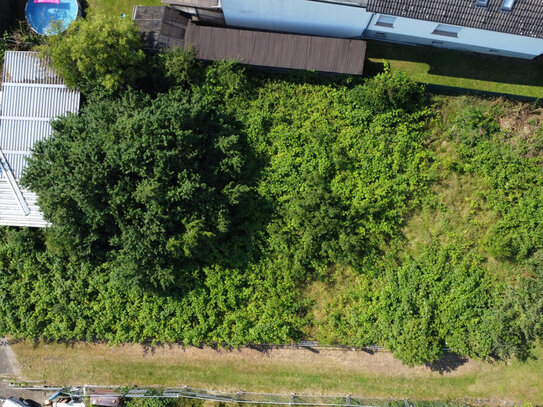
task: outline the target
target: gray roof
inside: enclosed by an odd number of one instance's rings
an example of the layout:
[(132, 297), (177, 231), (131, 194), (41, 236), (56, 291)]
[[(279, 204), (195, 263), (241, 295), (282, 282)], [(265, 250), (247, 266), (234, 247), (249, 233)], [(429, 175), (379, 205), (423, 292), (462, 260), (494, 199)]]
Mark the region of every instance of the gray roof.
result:
[(194, 48), (197, 58), (207, 60), (237, 59), (241, 63), (263, 67), (308, 70), (336, 73), (345, 73), (359, 75), (363, 73), (366, 48), (366, 41), (347, 39), (247, 30), (200, 25), (190, 22), (186, 32), (186, 45)]
[(516, 0), (512, 11), (501, 11), (503, 0), (489, 0), (487, 7), (480, 7), (475, 5), (475, 0), (369, 0), (367, 10), (373, 12), (402, 17), (431, 21), (439, 23), (482, 29), (537, 38), (543, 38), (543, 0)]
[[(30, 156), (34, 144), (49, 137), (52, 131), (50, 124), (50, 120), (68, 112), (75, 112), (79, 111), (80, 92), (66, 88), (63, 80), (42, 60), (33, 52), (7, 51), (5, 55), (4, 69), (2, 80), (2, 92), (0, 120), (0, 176), (0, 225), (9, 225), (44, 226), (46, 224), (36, 206), (36, 196), (29, 191), (23, 190), (17, 185), (26, 164), (26, 157)], [(30, 214), (24, 214), (25, 210), (17, 211), (17, 207), (24, 208), (25, 202), (30, 208)], [(12, 194), (5, 186), (10, 186)], [(22, 193), (22, 197), (17, 191)]]

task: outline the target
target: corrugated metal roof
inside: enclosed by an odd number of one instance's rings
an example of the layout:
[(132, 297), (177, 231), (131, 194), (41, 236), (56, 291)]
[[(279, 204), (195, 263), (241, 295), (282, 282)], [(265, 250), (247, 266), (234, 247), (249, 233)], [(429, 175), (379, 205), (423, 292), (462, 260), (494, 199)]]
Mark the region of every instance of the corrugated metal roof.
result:
[(47, 62), (37, 57), (37, 53), (33, 52), (17, 51), (7, 51), (5, 55), (3, 75), (3, 84), (7, 83), (28, 84), (52, 84), (65, 85), (64, 80), (59, 76), (48, 66)]
[(75, 97), (74, 91), (66, 88), (32, 87), (11, 85), (3, 85), (3, 92), (2, 116), (26, 118), (44, 118), (48, 119), (57, 117), (69, 111), (77, 111), (79, 104), (79, 97)]
[(44, 220), (37, 204), (37, 195), (26, 189), (20, 189), (30, 210), (29, 215), (25, 216), (22, 215), (20, 207), (16, 197), (13, 193), (6, 178), (2, 178), (0, 181), (0, 225), (5, 226), (43, 227), (50, 226), (48, 222)]
[[(18, 181), (22, 175), (26, 164), (26, 159), (30, 154), (35, 143), (50, 137), (51, 131), (50, 120), (69, 112), (76, 113), (79, 109), (80, 95), (78, 91), (68, 89), (61, 78), (49, 67), (46, 61), (42, 60), (33, 52), (7, 51), (5, 55), (2, 89), (2, 99), (0, 119), (0, 149), (6, 158), (8, 169)], [(27, 226), (43, 226), (47, 225), (37, 207), (35, 194), (21, 189), (24, 199), (32, 211), (28, 216), (24, 216), (19, 207), (17, 197), (7, 181), (4, 169), (0, 166), (0, 225)]]

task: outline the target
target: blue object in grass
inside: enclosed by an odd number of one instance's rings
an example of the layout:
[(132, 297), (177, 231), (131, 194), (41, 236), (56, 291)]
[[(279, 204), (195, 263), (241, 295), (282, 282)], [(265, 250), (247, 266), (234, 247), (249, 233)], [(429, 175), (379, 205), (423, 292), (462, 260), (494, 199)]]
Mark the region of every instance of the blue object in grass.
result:
[(26, 5), (25, 11), (26, 17), (31, 28), (40, 35), (54, 35), (66, 30), (70, 24), (79, 16), (80, 10), (79, 4), (77, 0), (60, 0), (58, 4), (52, 3), (37, 3), (33, 0), (29, 0)]

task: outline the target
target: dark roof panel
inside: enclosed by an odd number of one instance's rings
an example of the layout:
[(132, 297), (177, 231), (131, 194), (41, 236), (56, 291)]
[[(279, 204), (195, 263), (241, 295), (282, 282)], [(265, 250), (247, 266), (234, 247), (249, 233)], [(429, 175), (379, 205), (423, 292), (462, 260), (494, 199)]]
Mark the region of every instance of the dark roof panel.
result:
[(369, 0), (367, 7), (368, 11), (396, 16), (431, 21), (439, 23), (482, 29), (537, 38), (543, 38), (543, 0), (516, 0), (512, 11), (506, 11), (500, 10), (504, 0), (489, 0), (487, 7), (480, 7), (475, 5), (475, 0)]
[(366, 41), (323, 37), (245, 30), (199, 25), (189, 22), (186, 33), (185, 45), (194, 47), (197, 58), (210, 60), (237, 59), (242, 63), (258, 66), (293, 69), (312, 70), (323, 72), (362, 74), (363, 70), (366, 46)]

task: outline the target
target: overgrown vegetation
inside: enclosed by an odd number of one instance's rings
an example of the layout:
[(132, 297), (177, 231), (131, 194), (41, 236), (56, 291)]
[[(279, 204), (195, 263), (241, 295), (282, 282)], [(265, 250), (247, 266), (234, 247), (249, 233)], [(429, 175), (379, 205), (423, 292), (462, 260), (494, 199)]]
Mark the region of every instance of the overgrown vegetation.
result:
[(99, 11), (90, 11), (85, 19), (78, 19), (71, 24), (65, 32), (48, 37), (44, 45), (40, 47), (41, 55), (49, 58), (53, 67), (62, 76), (69, 87), (77, 87), (86, 94), (100, 87), (108, 91), (115, 91), (120, 90), (132, 84), (142, 76), (141, 65), (145, 57), (141, 47), (141, 40), (138, 30), (130, 20), (109, 16)]
[[(94, 15), (70, 28), (65, 36), (50, 38), (44, 52), (70, 84), (84, 90), (88, 98), (80, 113), (56, 120), (52, 137), (37, 146), (22, 182), (38, 193), (43, 212), (53, 225), (46, 231), (3, 229), (0, 250), (0, 332), (28, 338), (106, 340), (114, 343), (152, 341), (238, 345), (253, 342), (287, 342), (307, 338), (306, 331), (316, 332), (312, 339), (355, 346), (384, 344), (407, 364), (421, 364), (440, 358), (445, 347), (478, 358), (527, 357), (535, 340), (542, 337), (542, 235), (543, 179), (538, 144), (543, 131), (538, 124), (535, 147), (501, 128), (496, 109), (468, 102), (446, 113), (448, 100), (432, 106), (424, 89), (400, 73), (385, 72), (362, 83), (351, 78), (336, 81), (311, 74), (273, 75), (249, 72), (234, 63), (200, 64), (188, 53), (175, 51), (148, 58), (140, 52), (133, 27)], [(470, 200), (473, 212), (483, 212), (497, 221), (491, 227), (470, 213), (465, 235), (450, 225), (454, 209), (444, 205), (438, 192), (452, 176), (471, 178), (478, 189)], [(333, 288), (341, 272), (353, 276), (349, 285), (338, 289), (317, 318), (307, 287), (316, 282)], [(423, 239), (409, 239), (413, 219), (422, 215), (439, 219), (443, 228)], [(106, 45), (96, 34), (105, 26), (116, 33)], [(85, 57), (103, 51), (103, 60)], [(439, 141), (450, 147), (440, 152)]]

